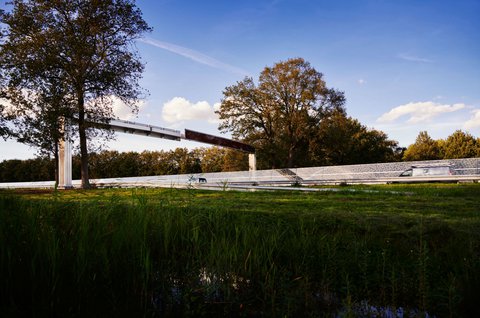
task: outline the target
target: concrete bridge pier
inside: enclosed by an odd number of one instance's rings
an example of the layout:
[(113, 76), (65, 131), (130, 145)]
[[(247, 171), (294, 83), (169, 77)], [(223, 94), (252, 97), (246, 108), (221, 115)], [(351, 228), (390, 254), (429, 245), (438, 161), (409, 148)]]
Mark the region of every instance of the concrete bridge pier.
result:
[(60, 189), (68, 189), (73, 188), (72, 179), (72, 144), (70, 140), (66, 137), (60, 141), (59, 147), (59, 151), (58, 174), (59, 174), (58, 187)]
[(249, 153), (248, 157), (249, 159), (249, 171), (256, 171), (256, 154), (254, 153)]

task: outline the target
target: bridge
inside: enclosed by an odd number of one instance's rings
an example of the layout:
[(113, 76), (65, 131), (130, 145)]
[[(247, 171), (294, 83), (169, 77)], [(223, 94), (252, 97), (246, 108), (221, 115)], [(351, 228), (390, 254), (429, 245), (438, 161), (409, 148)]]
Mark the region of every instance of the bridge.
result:
[[(179, 141), (183, 139), (205, 143), (238, 150), (249, 154), (249, 171), (256, 171), (256, 165), (255, 148), (247, 144), (233, 140), (186, 129), (183, 135), (180, 131), (141, 123), (121, 120), (111, 119), (108, 124), (99, 124), (94, 122), (90, 124), (113, 130), (117, 132), (127, 133), (152, 137)], [(59, 174), (59, 179), (58, 188), (64, 189), (67, 188), (73, 188), (72, 179), (72, 146), (71, 141), (66, 138), (60, 143), (59, 152), (59, 164), (58, 168)]]

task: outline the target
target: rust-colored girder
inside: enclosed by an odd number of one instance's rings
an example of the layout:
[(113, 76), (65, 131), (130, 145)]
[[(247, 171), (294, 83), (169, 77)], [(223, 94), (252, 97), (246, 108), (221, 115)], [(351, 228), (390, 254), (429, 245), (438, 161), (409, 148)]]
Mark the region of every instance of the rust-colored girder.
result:
[(206, 143), (219, 146), (226, 147), (242, 151), (248, 153), (255, 153), (255, 148), (247, 144), (237, 141), (225, 138), (207, 134), (191, 130), (185, 129), (185, 139), (190, 140)]

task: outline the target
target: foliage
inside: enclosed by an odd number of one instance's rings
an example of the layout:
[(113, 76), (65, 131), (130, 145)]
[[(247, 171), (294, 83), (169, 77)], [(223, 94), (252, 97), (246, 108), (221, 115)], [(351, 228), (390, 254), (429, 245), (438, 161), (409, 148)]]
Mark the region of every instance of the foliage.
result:
[(415, 316), (466, 317), (479, 317), (478, 298), (480, 282), (478, 197), (480, 188), (474, 185), (437, 185), (354, 187), (316, 193), (288, 192), (223, 192), (165, 189), (110, 190), (50, 192), (0, 191), (0, 311), (7, 316), (205, 316), (258, 316), (337, 316), (344, 311), (355, 317), (356, 304), (368, 303), (375, 306), (417, 312)]
[(225, 152), (222, 169), (222, 171), (228, 172), (229, 171), (247, 171), (249, 168), (248, 158), (248, 154), (230, 149), (227, 149)]
[(433, 140), (426, 131), (421, 131), (417, 137), (415, 143), (409, 146), (405, 152), (403, 158), (406, 161), (427, 160), (431, 160), (440, 159), (440, 148), (437, 141)]
[(317, 165), (329, 165), (351, 163), (368, 163), (398, 160), (397, 149), (397, 142), (391, 140), (381, 131), (367, 129), (356, 120), (346, 116), (344, 93), (327, 87), (322, 73), (318, 72), (307, 62), (300, 57), (277, 63), (272, 67), (266, 67), (259, 76), (258, 85), (254, 83), (253, 78), (247, 78), (225, 89), (220, 109), (217, 113), (222, 121), (219, 128), (225, 132), (230, 130), (235, 138), (240, 138), (256, 147), (257, 151), (257, 164), (261, 169), (285, 167), (301, 167)]
[(363, 163), (373, 163), (397, 161), (401, 160), (396, 153), (398, 143), (388, 139), (387, 135), (383, 132), (368, 128), (360, 124), (358, 120), (348, 117), (342, 112), (335, 112), (327, 118), (323, 119), (322, 123), (318, 129), (316, 134), (311, 140), (310, 148), (313, 159), (313, 165), (337, 165)]
[[(9, 135), (10, 137), (10, 130), (8, 126), (7, 125), (8, 115), (6, 111), (6, 105), (4, 105), (5, 102), (4, 95), (0, 89), (0, 137), (2, 137), (5, 141)], [(0, 87), (2, 87), (2, 83), (1, 70), (0, 73)]]
[(226, 150), (225, 148), (218, 147), (214, 147), (204, 148), (197, 149), (197, 154), (200, 159), (201, 163), (201, 168), (203, 172), (209, 171), (212, 172), (221, 172), (224, 165)]
[(479, 138), (475, 139), (471, 134), (458, 130), (457, 130), (445, 139), (435, 140), (430, 137), (426, 131), (420, 132), (415, 143), (409, 146), (405, 152), (403, 158), (406, 161), (424, 160), (447, 159), (467, 158), (480, 157), (480, 145)]
[(444, 159), (469, 158), (475, 157), (480, 155), (479, 148), (480, 148), (480, 144), (478, 144), (476, 139), (470, 134), (464, 132), (460, 130), (457, 130), (445, 140), (442, 144), (442, 151)]
[[(10, 130), (7, 125), (7, 122), (6, 117), (4, 114), (4, 109), (3, 105), (0, 104), (0, 137), (4, 138), (6, 141), (6, 139), (10, 134)], [(0, 102), (1, 104), (1, 99)]]
[[(59, 0), (50, 1), (40, 0), (17, 0), (12, 2), (13, 7), (10, 12), (1, 12), (0, 21), (8, 27), (2, 34), (2, 43), (0, 56), (4, 62), (2, 66), (3, 77), (7, 79), (8, 96), (16, 107), (35, 104), (18, 102), (11, 96), (21, 96), (25, 94), (36, 96), (33, 100), (41, 99), (54, 109), (53, 119), (47, 115), (45, 109), (41, 109), (41, 118), (58, 122), (58, 113), (64, 114), (68, 120), (76, 120), (80, 143), (82, 174), (82, 186), (89, 187), (87, 133), (90, 127), (89, 121), (104, 121), (112, 116), (113, 95), (135, 110), (135, 103), (142, 91), (137, 83), (143, 70), (143, 66), (132, 46), (134, 40), (150, 29), (132, 0), (85, 1), (77, 0), (73, 1)], [(59, 103), (50, 101), (47, 97), (63, 101)], [(40, 128), (40, 133), (46, 131)]]
[[(143, 176), (184, 174), (197, 173), (248, 170), (248, 158), (241, 152), (213, 147), (211, 148), (197, 148), (189, 151), (185, 148), (179, 148), (169, 151), (145, 151), (140, 153), (134, 152), (103, 151), (99, 152), (91, 152), (89, 160), (89, 169), (92, 178), (109, 178)], [(17, 182), (54, 180), (56, 167), (55, 161), (46, 156), (42, 156), (35, 159), (23, 160), (5, 160), (0, 163), (0, 182)], [(79, 155), (74, 155), (72, 159), (72, 173), (74, 179), (80, 179), (80, 172), (81, 160)]]
[(323, 74), (317, 71), (307, 62), (299, 57), (282, 62), (277, 63), (272, 67), (267, 67), (260, 73), (258, 86), (254, 83), (253, 78), (246, 78), (234, 85), (228, 87), (223, 91), (224, 96), (218, 114), (222, 122), (219, 127), (222, 131), (231, 131), (234, 137), (242, 139), (256, 147), (259, 166), (264, 167), (291, 167), (304, 164), (310, 136), (314, 127), (333, 110), (342, 111), (345, 100), (343, 93), (327, 88), (323, 78)]
[(39, 181), (45, 181), (54, 180), (55, 170), (56, 170), (55, 161), (50, 159), (47, 157), (40, 157), (35, 159), (21, 160), (5, 160), (0, 163), (0, 182), (16, 182)]

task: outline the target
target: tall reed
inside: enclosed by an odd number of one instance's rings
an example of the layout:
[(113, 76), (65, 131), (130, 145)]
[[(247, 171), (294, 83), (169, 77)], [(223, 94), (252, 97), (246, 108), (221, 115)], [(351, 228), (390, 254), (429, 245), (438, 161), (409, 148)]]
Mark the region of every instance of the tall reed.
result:
[[(83, 199), (59, 195), (46, 199), (24, 199), (3, 192), (0, 197), (0, 311), (9, 315), (46, 316), (110, 315), (151, 316), (319, 316), (340, 313), (353, 316), (360, 305), (369, 304), (368, 311), (387, 306), (445, 316), (464, 316), (477, 313), (476, 296), (480, 291), (480, 240), (478, 219), (470, 218), (466, 224), (463, 220), (466, 213), (459, 211), (460, 217), (405, 213), (401, 215), (373, 212), (392, 198), (379, 194), (336, 193), (309, 197), (289, 194), (237, 194), (229, 192), (207, 193), (191, 189), (180, 191), (171, 189), (152, 191), (136, 189), (126, 193), (111, 190)], [(264, 200), (280, 202), (276, 206), (262, 207)], [(431, 195), (426, 189), (426, 195), (419, 194), (420, 203)], [(367, 200), (378, 200), (378, 206), (369, 206)], [(412, 209), (408, 202), (399, 198), (399, 202)], [(219, 206), (208, 200), (223, 200)], [(300, 210), (303, 203), (309, 208)]]

